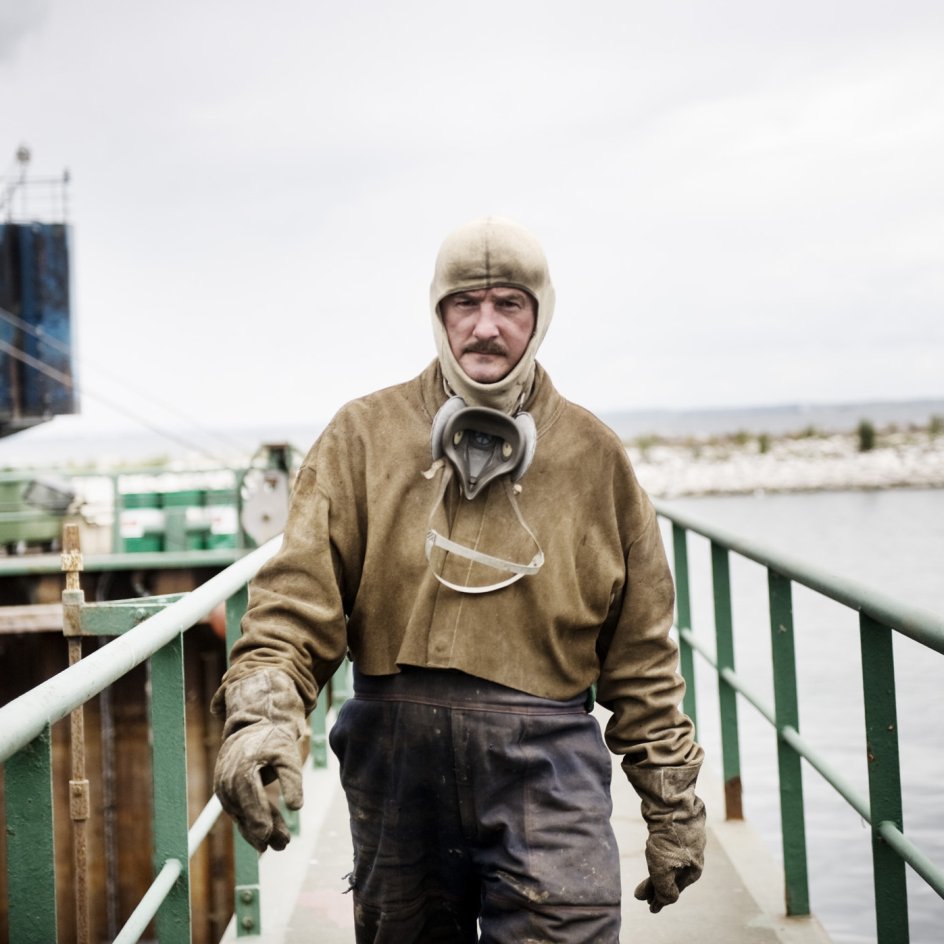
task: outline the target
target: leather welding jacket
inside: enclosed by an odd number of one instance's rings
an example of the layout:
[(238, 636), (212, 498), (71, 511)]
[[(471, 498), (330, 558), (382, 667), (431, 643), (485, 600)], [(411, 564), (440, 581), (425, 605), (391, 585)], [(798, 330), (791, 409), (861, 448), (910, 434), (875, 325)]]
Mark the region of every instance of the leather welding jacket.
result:
[[(456, 670), (543, 698), (567, 700), (597, 684), (597, 701), (613, 712), (606, 731), (607, 745), (629, 765), (690, 765), (702, 761), (689, 719), (678, 710), (684, 684), (677, 673), (677, 649), (669, 636), (675, 595), (653, 507), (636, 480), (624, 447), (615, 434), (588, 412), (561, 397), (539, 364), (526, 408), (535, 420), (538, 440), (533, 463), (522, 478), (517, 499), (522, 515), (545, 553), (543, 568), (503, 589), (474, 596), (440, 585), (423, 555), (426, 533), (445, 469), (432, 467), (430, 433), (433, 418), (447, 397), (437, 360), (416, 378), (349, 403), (341, 409), (311, 449), (296, 480), (281, 551), (262, 568), (250, 587), (250, 602), (223, 686), (264, 666), (282, 669), (292, 677), (308, 710), (347, 652), (366, 675), (390, 675), (403, 665)], [(508, 476), (491, 482), (472, 502), (461, 496), (453, 479), (440, 508), (448, 520), (452, 538), (490, 554), (508, 547), (509, 535), (520, 530), (508, 511)], [(517, 549), (518, 559), (528, 561), (534, 547)]]

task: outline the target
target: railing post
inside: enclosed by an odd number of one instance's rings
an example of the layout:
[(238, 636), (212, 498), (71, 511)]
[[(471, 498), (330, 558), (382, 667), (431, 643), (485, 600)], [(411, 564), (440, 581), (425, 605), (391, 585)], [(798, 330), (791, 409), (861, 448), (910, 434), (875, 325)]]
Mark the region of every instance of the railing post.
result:
[(327, 704), (329, 689), (326, 685), (319, 695), (316, 705), (309, 718), (310, 742), (310, 753), (312, 765), (317, 768), (325, 768), (328, 762), (327, 724)]
[(353, 697), (352, 663), (346, 657), (331, 678), (331, 704), (337, 711), (343, 703)]
[(121, 533), (121, 518), (122, 506), (120, 488), (120, 473), (114, 473), (110, 476), (112, 483), (112, 498), (113, 514), (111, 548), (111, 554), (117, 554), (123, 550), (123, 545)]
[(353, 697), (353, 689), (351, 677), (351, 662), (345, 658), (340, 664), (329, 681), (319, 693), (315, 708), (310, 716), (309, 723), (311, 735), (311, 757), (313, 766), (317, 768), (325, 768), (328, 764), (327, 713), (329, 700), (336, 712), (344, 702)]
[(799, 732), (799, 722), (791, 581), (768, 568), (769, 601), (776, 719), (782, 836), (785, 879), (785, 895), (786, 913), (793, 916), (809, 914), (809, 902), (801, 758), (783, 738), (782, 731), (788, 727)]
[(188, 788), (186, 746), (184, 651), (184, 634), (180, 634), (150, 658), (150, 700), (154, 802), (154, 859), (155, 875), (160, 872), (168, 860), (177, 859), (181, 866), (180, 874), (161, 906), (156, 916), (157, 938), (163, 944), (190, 944), (191, 934), (188, 835)]
[(684, 632), (691, 629), (691, 611), (686, 529), (672, 522), (674, 564), (675, 570), (677, 626), (679, 631), (679, 645), (680, 671), (687, 684), (683, 701), (683, 710), (697, 728), (695, 676), (694, 656), (692, 647), (684, 637)]
[(864, 614), (860, 614), (860, 632), (868, 766), (877, 938), (879, 944), (907, 944), (909, 937), (905, 862), (879, 835), (878, 828), (883, 822), (892, 822), (899, 830), (903, 830), (893, 646), (891, 629)]
[(719, 702), (726, 819), (743, 819), (742, 790), (739, 751), (739, 733), (737, 703), (737, 693), (724, 676), (725, 670), (735, 672), (735, 660), (730, 581), (729, 554), (726, 548), (712, 541), (711, 545)]
[[(235, 872), (235, 890), (234, 909), (237, 937), (257, 936), (262, 933), (258, 854), (233, 825)], [(240, 623), (248, 604), (248, 587), (244, 586), (226, 600), (226, 611), (227, 664), (233, 646), (240, 637)]]
[(18, 944), (52, 944), (58, 940), (57, 929), (51, 743), (51, 729), (47, 724), (44, 731), (31, 742), (9, 758), (5, 764), (5, 807), (7, 831), (7, 889), (9, 940)]

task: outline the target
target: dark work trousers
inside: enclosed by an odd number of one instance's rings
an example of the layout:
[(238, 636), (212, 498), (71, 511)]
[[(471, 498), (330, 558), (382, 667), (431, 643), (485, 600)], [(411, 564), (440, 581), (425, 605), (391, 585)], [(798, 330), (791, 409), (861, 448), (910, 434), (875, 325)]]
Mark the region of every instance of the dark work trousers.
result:
[(400, 675), (377, 678), (355, 674), (355, 697), (343, 705), (329, 740), (341, 763), (341, 779), (349, 805), (355, 862), (352, 879), (357, 944), (463, 944), (479, 940), (493, 944), (613, 944), (618, 941), (620, 920), (619, 854), (610, 822), (611, 763), (596, 720), (587, 713), (583, 697), (564, 702), (541, 699), (453, 671), (406, 669)]

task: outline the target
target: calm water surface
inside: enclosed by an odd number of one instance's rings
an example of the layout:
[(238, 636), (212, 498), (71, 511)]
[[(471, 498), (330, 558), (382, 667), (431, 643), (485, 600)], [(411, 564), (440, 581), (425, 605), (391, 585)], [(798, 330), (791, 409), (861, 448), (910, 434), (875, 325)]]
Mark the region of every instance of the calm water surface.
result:
[[(676, 500), (673, 505), (731, 532), (750, 537), (915, 606), (944, 613), (944, 490), (888, 490), (883, 491), (723, 497)], [(801, 732), (845, 777), (862, 796), (868, 796), (857, 614), (802, 587), (793, 588)], [(944, 865), (944, 656), (904, 638), (895, 638), (895, 655), (905, 832), (936, 865)], [(866, 823), (810, 767), (803, 768), (811, 906), (836, 942), (856, 944), (875, 940), (870, 838)], [(760, 566), (731, 555), (731, 571), (737, 671), (768, 704), (773, 705), (766, 573)], [(781, 855), (775, 738), (771, 727), (746, 701), (738, 700), (745, 813), (775, 854)], [(909, 916), (912, 944), (940, 944), (944, 939), (944, 902), (908, 869)], [(713, 637), (708, 541), (689, 536), (694, 631), (710, 642)], [(713, 671), (702, 662), (696, 676), (699, 736), (715, 769), (720, 772), (716, 685)]]

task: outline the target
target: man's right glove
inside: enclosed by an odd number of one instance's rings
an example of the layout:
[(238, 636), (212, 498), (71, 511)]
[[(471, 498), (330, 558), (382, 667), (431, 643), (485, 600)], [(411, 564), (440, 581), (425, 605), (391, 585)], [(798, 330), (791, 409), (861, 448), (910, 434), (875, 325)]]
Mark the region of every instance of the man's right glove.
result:
[[(223, 740), (215, 767), (214, 788), (223, 808), (235, 820), (242, 835), (260, 853), (269, 848), (283, 850), (290, 840), (289, 831), (276, 805), (270, 801), (264, 786), (278, 779), (288, 809), (299, 810), (303, 802), (300, 745), (306, 729), (303, 704), (290, 677), (279, 669), (262, 669), (229, 684), (225, 689), (226, 720), (223, 732)], [(219, 709), (219, 692), (214, 699), (214, 710)]]
[(626, 764), (624, 768), (631, 783), (640, 796), (642, 813), (649, 831), (645, 855), (650, 876), (636, 887), (634, 897), (648, 902), (651, 912), (657, 913), (665, 906), (677, 901), (682, 890), (701, 876), (704, 860), (706, 811), (703, 803), (695, 794), (695, 784), (700, 764), (678, 767), (639, 767)]

